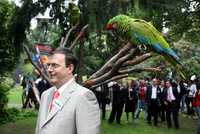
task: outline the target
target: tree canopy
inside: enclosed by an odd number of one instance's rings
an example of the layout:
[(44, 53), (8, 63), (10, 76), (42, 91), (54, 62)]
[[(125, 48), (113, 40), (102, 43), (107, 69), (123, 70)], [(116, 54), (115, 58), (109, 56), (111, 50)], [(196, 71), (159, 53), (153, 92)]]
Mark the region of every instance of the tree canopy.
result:
[[(159, 31), (164, 32), (166, 38), (171, 45), (176, 49), (178, 54), (183, 60), (186, 58), (180, 49), (183, 44), (177, 45), (173, 42), (183, 43), (178, 41), (182, 39), (188, 41), (191, 46), (199, 43), (199, 21), (200, 11), (199, 13), (200, 4), (198, 0), (170, 0), (166, 1), (160, 0), (92, 0), (88, 1), (82, 0), (78, 0), (78, 6), (81, 12), (80, 16), (79, 27), (81, 27), (86, 24), (90, 25), (88, 30), (85, 34), (85, 40), (80, 43), (84, 44), (85, 57), (84, 61), (85, 63), (84, 74), (91, 74), (104, 63), (108, 59), (112, 56), (112, 54), (118, 52), (118, 47), (119, 41), (114, 39), (110, 38), (104, 30), (104, 26), (110, 18), (120, 13), (127, 14), (135, 18), (139, 18), (144, 19), (152, 23)], [(9, 8), (12, 9), (12, 15), (8, 24), (7, 31), (7, 35), (10, 42), (10, 47), (15, 49), (13, 54), (9, 54), (12, 58), (7, 59), (12, 59), (18, 57), (19, 53), (22, 52), (22, 45), (27, 37), (30, 39), (30, 35), (34, 36), (34, 32), (37, 33), (36, 30), (30, 31), (30, 20), (40, 13), (44, 13), (48, 7), (50, 11), (50, 15), (52, 18), (51, 24), (59, 27), (58, 38), (53, 35), (49, 35), (49, 44), (57, 40), (57, 43), (61, 39), (72, 26), (72, 21), (70, 20), (74, 15), (70, 14), (70, 9), (67, 3), (67, 0), (58, 0), (54, 1), (46, 0), (38, 0), (33, 2), (32, 0), (21, 0), (22, 7), (15, 6), (14, 8)], [(195, 69), (190, 72), (195, 72), (198, 70)], [(200, 52), (197, 48), (196, 53)], [(188, 62), (184, 62), (185, 66)], [(195, 62), (195, 64), (199, 64), (199, 62)], [(34, 43), (33, 38), (31, 43)], [(5, 29), (6, 27), (2, 25)], [(193, 58), (189, 60), (193, 60)]]

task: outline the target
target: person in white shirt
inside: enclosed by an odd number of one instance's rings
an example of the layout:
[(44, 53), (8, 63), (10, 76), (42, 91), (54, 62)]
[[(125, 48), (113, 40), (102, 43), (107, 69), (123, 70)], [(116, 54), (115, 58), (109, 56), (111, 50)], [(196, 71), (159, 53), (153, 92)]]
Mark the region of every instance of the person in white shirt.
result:
[(179, 105), (180, 105), (179, 102), (179, 96), (177, 86), (177, 85), (174, 81), (173, 83), (168, 80), (167, 82), (166, 80), (166, 89), (164, 95), (164, 102), (166, 106), (166, 117), (168, 128), (171, 128), (172, 126), (171, 120), (171, 116), (172, 116), (174, 123), (175, 128), (178, 129), (179, 127), (178, 117)]
[(147, 87), (146, 96), (145, 101), (147, 105), (147, 118), (148, 124), (151, 124), (151, 117), (154, 117), (154, 125), (157, 126), (158, 119), (158, 115), (160, 104), (160, 99), (161, 99), (160, 97), (161, 93), (160, 89), (158, 85), (158, 81), (155, 77), (152, 81), (152, 85)]
[(194, 111), (192, 107), (193, 98), (194, 98), (197, 91), (197, 89), (196, 85), (195, 80), (191, 79), (189, 82), (187, 90), (187, 94), (186, 98), (185, 102), (186, 100), (187, 112), (188, 116), (193, 116), (194, 115)]

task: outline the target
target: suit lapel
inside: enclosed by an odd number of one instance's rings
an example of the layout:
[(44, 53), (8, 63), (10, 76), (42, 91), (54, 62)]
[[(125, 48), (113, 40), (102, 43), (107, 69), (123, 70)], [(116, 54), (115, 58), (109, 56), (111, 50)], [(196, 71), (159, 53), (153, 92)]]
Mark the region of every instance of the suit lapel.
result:
[(45, 95), (43, 100), (41, 101), (43, 101), (40, 106), (40, 126), (39, 124), (40, 128), (41, 128), (41, 127), (44, 123), (45, 122), (48, 115), (49, 107), (50, 104), (52, 100), (52, 94), (55, 89), (55, 87), (52, 87), (46, 91), (48, 92), (43, 94)]
[(63, 107), (65, 103), (69, 100), (72, 94), (75, 90), (76, 82), (74, 81), (71, 83), (70, 83), (62, 93), (58, 99), (59, 100), (56, 100), (54, 104), (55, 104), (53, 109), (51, 110), (47, 116), (46, 120), (44, 121), (41, 127), (42, 127), (50, 121)]

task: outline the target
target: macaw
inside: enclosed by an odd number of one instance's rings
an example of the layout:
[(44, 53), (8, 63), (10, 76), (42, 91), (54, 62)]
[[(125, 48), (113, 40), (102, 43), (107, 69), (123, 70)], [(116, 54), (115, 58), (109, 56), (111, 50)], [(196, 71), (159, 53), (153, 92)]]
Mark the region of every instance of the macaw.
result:
[(164, 56), (166, 60), (176, 67), (178, 72), (180, 73), (183, 78), (185, 78), (185, 76), (178, 65), (177, 66), (177, 62), (181, 66), (180, 59), (177, 55), (173, 49), (171, 49), (169, 45), (163, 37), (161, 33), (151, 24), (144, 20), (140, 19), (135, 19), (125, 15), (118, 15), (109, 20), (106, 26), (106, 29), (114, 32), (123, 39), (128, 41), (132, 44), (138, 46), (144, 45), (146, 47), (156, 53), (160, 54)]
[(72, 2), (69, 3), (69, 7), (68, 10), (69, 8), (70, 20), (70, 24), (74, 26), (75, 25), (78, 23), (79, 23), (80, 19), (80, 13), (81, 15), (79, 7), (74, 3)]

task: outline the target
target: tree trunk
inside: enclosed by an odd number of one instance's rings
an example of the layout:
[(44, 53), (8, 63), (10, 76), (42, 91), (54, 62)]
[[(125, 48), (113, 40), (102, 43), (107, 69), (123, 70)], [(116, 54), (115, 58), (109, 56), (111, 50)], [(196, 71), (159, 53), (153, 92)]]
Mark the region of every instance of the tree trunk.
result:
[(84, 40), (82, 40), (80, 41), (79, 50), (79, 59), (78, 57), (79, 61), (77, 72), (77, 82), (80, 83), (82, 82), (82, 78), (84, 70), (84, 58), (83, 60), (84, 56)]

